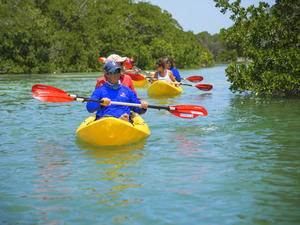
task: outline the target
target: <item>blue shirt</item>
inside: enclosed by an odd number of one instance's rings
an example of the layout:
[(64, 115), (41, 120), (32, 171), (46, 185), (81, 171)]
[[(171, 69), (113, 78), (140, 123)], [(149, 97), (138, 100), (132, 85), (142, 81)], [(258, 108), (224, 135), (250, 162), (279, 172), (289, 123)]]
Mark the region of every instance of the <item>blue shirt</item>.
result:
[(173, 74), (175, 78), (178, 82), (181, 82), (181, 78), (179, 72), (176, 68), (172, 68), (171, 71)]
[[(91, 99), (96, 100), (100, 100), (103, 98), (108, 98), (112, 100), (110, 101), (124, 102), (141, 104), (137, 97), (135, 93), (129, 88), (123, 85), (117, 90), (113, 90), (110, 88), (105, 84), (104, 85), (95, 89), (93, 93), (90, 98)], [(87, 102), (86, 109), (91, 113), (97, 111), (96, 114), (98, 119), (102, 117), (104, 115), (112, 116), (117, 118), (121, 117), (124, 113), (126, 113), (130, 116), (130, 111), (133, 111), (142, 114), (146, 112), (146, 110), (139, 107), (137, 107), (117, 105), (112, 104), (108, 106), (103, 106), (98, 103), (91, 102)]]

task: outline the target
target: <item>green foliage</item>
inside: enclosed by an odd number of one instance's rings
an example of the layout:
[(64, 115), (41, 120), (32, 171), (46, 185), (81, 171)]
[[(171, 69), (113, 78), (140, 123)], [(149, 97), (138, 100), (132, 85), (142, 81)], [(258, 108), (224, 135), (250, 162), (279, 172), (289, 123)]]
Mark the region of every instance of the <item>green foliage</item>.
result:
[(146, 2), (135, 3), (131, 0), (97, 0), (93, 1), (81, 0), (68, 0), (64, 1), (56, 0), (11, 0), (9, 1), (0, 1), (0, 73), (44, 73), (58, 71), (70, 72), (75, 71), (101, 71), (103, 66), (97, 61), (98, 57), (102, 56), (106, 57), (113, 53), (134, 58), (137, 66), (146, 69), (153, 69), (157, 58), (168, 56), (173, 58), (177, 67), (194, 67), (209, 66), (214, 64), (213, 55), (200, 43), (192, 32), (184, 32), (182, 28), (167, 11), (163, 11), (158, 7)]
[(217, 54), (216, 59), (216, 61), (221, 62), (229, 62), (236, 61), (238, 56), (237, 55), (237, 51), (235, 50), (227, 50), (225, 49), (221, 51)]
[(220, 33), (214, 34), (215, 35), (210, 35), (207, 31), (199, 33), (196, 36), (200, 43), (212, 53), (214, 57), (214, 60), (220, 63), (236, 61), (239, 55), (238, 56), (238, 51), (237, 46), (234, 46), (231, 42), (227, 42), (224, 34), (226, 31), (225, 29), (221, 29)]
[(246, 9), (240, 6), (240, 0), (235, 1), (231, 4), (225, 0), (214, 0), (224, 13), (229, 10), (233, 13), (231, 17), (236, 23), (224, 32), (225, 37), (228, 42), (238, 47), (242, 53), (244, 57), (251, 59), (251, 61), (248, 65), (231, 63), (226, 72), (228, 79), (231, 83), (231, 90), (241, 92), (249, 90), (258, 93), (277, 95), (297, 95), (300, 91), (300, 76), (299, 33), (300, 28), (299, 17), (299, 1), (295, 0), (277, 0), (275, 5), (271, 7), (266, 3), (260, 2), (258, 7), (251, 6)]

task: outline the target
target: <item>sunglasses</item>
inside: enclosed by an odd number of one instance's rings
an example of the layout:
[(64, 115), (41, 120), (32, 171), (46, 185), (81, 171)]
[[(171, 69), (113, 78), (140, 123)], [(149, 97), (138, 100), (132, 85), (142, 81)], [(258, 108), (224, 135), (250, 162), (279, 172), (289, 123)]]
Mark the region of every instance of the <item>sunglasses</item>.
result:
[(121, 72), (121, 69), (117, 69), (111, 72), (108, 73), (112, 75), (117, 74)]

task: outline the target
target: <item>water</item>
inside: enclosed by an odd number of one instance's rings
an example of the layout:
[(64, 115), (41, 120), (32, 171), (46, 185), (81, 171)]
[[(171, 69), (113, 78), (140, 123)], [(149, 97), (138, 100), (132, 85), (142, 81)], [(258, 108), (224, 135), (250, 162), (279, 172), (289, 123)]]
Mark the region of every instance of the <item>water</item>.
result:
[(214, 84), (214, 89), (210, 92), (203, 92), (194, 87), (183, 86), (184, 92), (179, 98), (153, 99), (147, 97), (146, 89), (137, 89), (138, 95), (152, 104), (172, 105), (187, 104), (201, 105), (207, 109), (208, 116), (188, 120), (179, 118), (166, 111), (151, 109), (143, 116), (152, 132), (150, 137), (134, 145), (108, 148), (94, 147), (84, 144), (76, 139), (75, 131), (82, 121), (89, 115), (85, 108), (85, 103), (47, 103), (32, 99), (31, 86), (38, 83), (54, 86), (74, 94), (90, 97), (99, 74), (13, 75), (0, 75), (0, 92), (1, 99), (0, 116), (0, 220), (0, 224), (247, 224), (300, 224), (300, 218), (300, 100), (296, 98), (283, 99), (277, 98), (264, 98), (230, 93), (225, 74), (225, 65), (199, 70), (181, 70), (183, 76), (204, 75), (204, 83)]

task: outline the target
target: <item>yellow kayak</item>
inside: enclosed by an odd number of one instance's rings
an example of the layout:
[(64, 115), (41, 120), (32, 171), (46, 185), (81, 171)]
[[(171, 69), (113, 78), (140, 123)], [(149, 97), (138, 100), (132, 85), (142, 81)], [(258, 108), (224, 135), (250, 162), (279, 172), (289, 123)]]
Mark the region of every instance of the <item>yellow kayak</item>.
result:
[(150, 135), (150, 131), (147, 125), (139, 114), (134, 113), (133, 124), (129, 122), (113, 117), (104, 117), (100, 119), (95, 121), (96, 115), (94, 115), (86, 119), (78, 128), (76, 132), (77, 136), (84, 141), (89, 143), (93, 145), (101, 146), (114, 145), (124, 145), (140, 141), (141, 139), (145, 138)]
[(137, 87), (143, 87), (148, 86), (149, 82), (148, 79), (143, 79), (145, 80), (135, 81), (134, 80), (132, 81), (134, 86)]
[(167, 95), (171, 96), (174, 95), (178, 95), (182, 93), (183, 91), (181, 87), (172, 85), (166, 82), (158, 80), (158, 81), (153, 82), (147, 89), (148, 95)]

